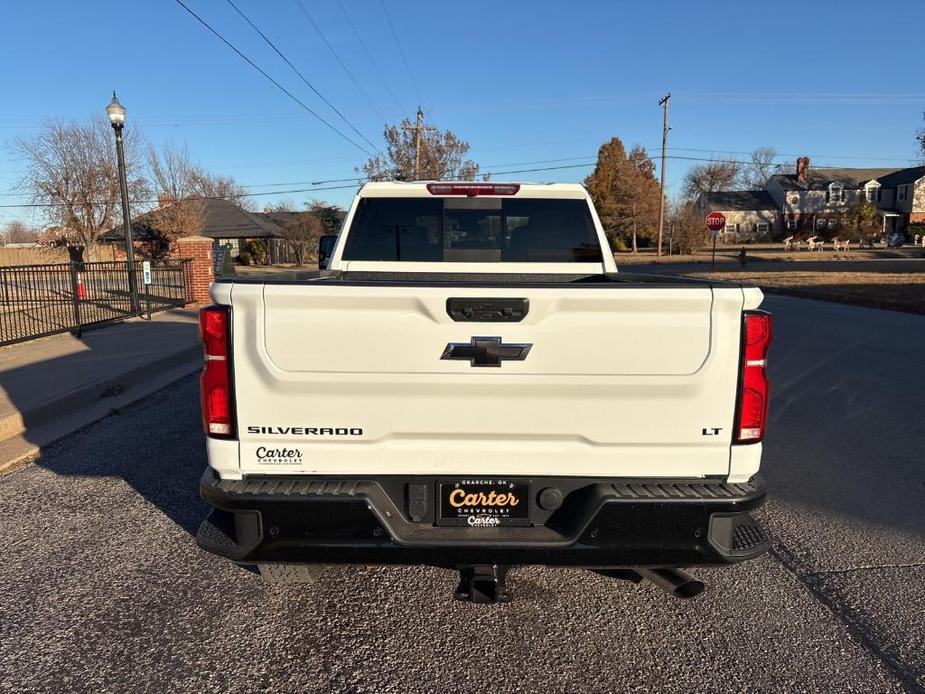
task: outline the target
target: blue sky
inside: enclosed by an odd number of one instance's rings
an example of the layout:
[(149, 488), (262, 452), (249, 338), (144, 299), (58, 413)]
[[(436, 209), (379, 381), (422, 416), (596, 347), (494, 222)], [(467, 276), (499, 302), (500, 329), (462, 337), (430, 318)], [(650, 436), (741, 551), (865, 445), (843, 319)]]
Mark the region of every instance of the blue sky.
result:
[[(917, 162), (915, 133), (923, 124), (925, 85), (921, 80), (921, 29), (925, 22), (925, 2), (902, 2), (882, 11), (868, 2), (567, 2), (548, 0), (472, 3), (385, 0), (415, 82), (405, 67), (378, 0), (340, 0), (386, 81), (382, 81), (347, 23), (338, 0), (302, 0), (322, 32), (388, 122), (413, 114), (419, 95), (431, 124), (451, 129), (472, 145), (470, 154), (486, 171), (504, 169), (567, 165), (592, 161), (600, 144), (613, 135), (657, 151), (661, 132), (660, 94), (672, 91), (670, 154), (689, 157), (736, 156), (760, 146), (773, 146), (787, 161), (807, 152), (815, 164), (843, 166), (904, 166)], [(309, 187), (265, 185), (350, 177), (368, 156), (320, 124), (212, 35), (173, 0), (55, 2), (36, 0), (3, 5), (4, 39), (0, 44), (0, 141), (31, 133), (45, 118), (80, 119), (102, 111), (116, 88), (130, 118), (151, 142), (186, 142), (193, 158), (215, 173), (231, 174), (257, 192)], [(383, 121), (329, 51), (294, 0), (234, 0), (239, 7), (365, 136), (380, 146)], [(360, 141), (223, 0), (185, 0), (190, 7), (312, 109)], [(6, 146), (0, 152), (0, 205), (20, 202), (10, 194), (23, 168)], [(254, 201), (327, 199), (344, 205), (352, 197), (353, 189), (259, 196)], [(502, 176), (497, 179), (581, 180), (591, 169), (587, 167)], [(691, 160), (671, 159), (667, 168), (670, 191), (676, 191)], [(28, 210), (0, 208), (0, 224), (17, 217), (39, 222)]]

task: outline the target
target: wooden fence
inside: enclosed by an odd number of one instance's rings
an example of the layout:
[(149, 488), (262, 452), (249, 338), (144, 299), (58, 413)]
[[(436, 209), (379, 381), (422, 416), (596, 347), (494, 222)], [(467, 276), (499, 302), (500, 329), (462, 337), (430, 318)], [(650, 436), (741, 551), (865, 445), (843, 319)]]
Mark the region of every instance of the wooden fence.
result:
[(65, 263), (69, 261), (68, 251), (64, 248), (14, 248), (0, 247), (0, 267), (5, 267), (23, 265)]

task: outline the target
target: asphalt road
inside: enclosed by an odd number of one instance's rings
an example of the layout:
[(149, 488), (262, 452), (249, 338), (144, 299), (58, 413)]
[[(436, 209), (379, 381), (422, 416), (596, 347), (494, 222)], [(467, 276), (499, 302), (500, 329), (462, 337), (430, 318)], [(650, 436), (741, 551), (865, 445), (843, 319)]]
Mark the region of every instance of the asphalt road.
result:
[(771, 356), (775, 403), (763, 467), (774, 497), (762, 514), (776, 539), (771, 555), (732, 568), (700, 571), (710, 590), (693, 601), (679, 602), (650, 586), (635, 586), (579, 571), (523, 567), (510, 575), (516, 602), (498, 606), (459, 604), (450, 598), (455, 579), (450, 572), (424, 568), (338, 569), (313, 586), (275, 586), (197, 549), (191, 535), (206, 510), (195, 493), (204, 458), (195, 380), (190, 378), (47, 449), (36, 464), (0, 479), (0, 692), (448, 691), (460, 692), (761, 691), (864, 692), (925, 691), (925, 358), (925, 317), (771, 296), (765, 304), (777, 315), (777, 334)]

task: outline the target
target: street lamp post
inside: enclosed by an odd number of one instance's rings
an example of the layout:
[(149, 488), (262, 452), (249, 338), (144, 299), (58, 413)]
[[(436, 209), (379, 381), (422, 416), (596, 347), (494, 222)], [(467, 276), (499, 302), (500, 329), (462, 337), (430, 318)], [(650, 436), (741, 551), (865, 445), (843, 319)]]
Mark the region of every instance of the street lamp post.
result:
[(106, 108), (107, 115), (115, 134), (119, 173), (123, 218), (123, 224), (126, 247), (126, 257), (128, 268), (128, 278), (131, 308), (133, 313), (140, 313), (138, 298), (131, 223), (122, 134), (124, 126), (126, 110), (117, 99), (114, 91), (112, 100)]

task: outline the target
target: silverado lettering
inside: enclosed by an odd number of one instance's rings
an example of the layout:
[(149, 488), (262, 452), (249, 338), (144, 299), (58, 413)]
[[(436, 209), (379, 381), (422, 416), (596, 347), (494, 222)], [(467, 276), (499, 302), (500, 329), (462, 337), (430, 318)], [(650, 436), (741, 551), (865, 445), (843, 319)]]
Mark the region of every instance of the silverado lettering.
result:
[[(320, 239), (319, 270), (217, 277), (210, 290), (214, 305), (203, 308), (199, 322), (206, 355), (201, 398), (209, 464), (199, 490), (213, 509), (196, 536), (199, 545), (274, 580), (313, 575), (321, 565), (427, 565), (459, 570), (458, 599), (500, 602), (511, 600), (504, 578), (512, 566), (531, 564), (579, 567), (638, 582), (644, 578), (679, 597), (692, 597), (705, 587), (685, 572), (687, 567), (727, 565), (760, 556), (770, 542), (753, 513), (767, 495), (758, 472), (770, 396), (766, 370), (772, 316), (760, 310), (762, 292), (746, 283), (620, 272), (587, 190), (577, 183), (391, 182), (363, 184), (346, 214), (339, 235)], [(252, 421), (364, 422), (364, 426), (248, 425)]]
[(305, 427), (278, 427), (256, 426), (250, 425), (246, 428), (249, 434), (281, 435), (332, 436), (363, 436), (363, 428), (347, 428), (343, 427), (327, 428)]

